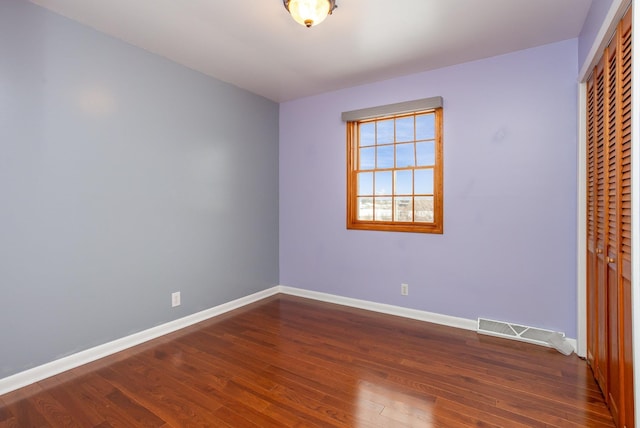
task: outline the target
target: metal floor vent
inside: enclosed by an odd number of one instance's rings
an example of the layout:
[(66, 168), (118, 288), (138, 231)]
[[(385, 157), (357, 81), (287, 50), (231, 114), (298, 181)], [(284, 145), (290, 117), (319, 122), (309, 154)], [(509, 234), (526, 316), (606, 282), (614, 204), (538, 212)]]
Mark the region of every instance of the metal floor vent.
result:
[(559, 335), (564, 339), (564, 333), (554, 332), (554, 331), (537, 328), (504, 322), (478, 318), (477, 333), (499, 337), (512, 339), (540, 345), (548, 347), (553, 347), (550, 341), (553, 337)]

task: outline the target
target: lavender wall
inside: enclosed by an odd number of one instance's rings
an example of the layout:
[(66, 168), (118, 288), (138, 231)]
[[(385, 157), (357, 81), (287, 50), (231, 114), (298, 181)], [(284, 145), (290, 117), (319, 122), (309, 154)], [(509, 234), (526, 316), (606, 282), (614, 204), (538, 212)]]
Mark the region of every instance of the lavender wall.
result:
[(591, 48), (595, 41), (596, 37), (613, 2), (613, 0), (594, 0), (592, 3), (579, 37), (578, 50), (578, 60), (579, 68), (582, 67)]
[[(280, 107), (280, 283), (285, 285), (471, 319), (479, 316), (565, 331), (570, 337), (576, 337), (576, 263), (577, 39), (566, 41), (488, 59), (284, 103)], [(339, 120), (342, 111), (439, 95), (444, 96), (444, 173), (445, 233), (441, 235), (356, 231), (345, 229), (346, 183), (345, 125)], [(400, 296), (401, 282), (410, 284), (410, 296)]]

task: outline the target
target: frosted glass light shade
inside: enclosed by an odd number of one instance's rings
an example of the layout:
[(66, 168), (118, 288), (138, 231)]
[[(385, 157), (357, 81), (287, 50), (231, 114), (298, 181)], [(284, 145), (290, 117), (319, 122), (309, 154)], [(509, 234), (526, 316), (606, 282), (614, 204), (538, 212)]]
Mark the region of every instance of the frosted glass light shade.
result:
[(320, 23), (332, 12), (335, 7), (335, 0), (283, 0), (285, 6), (295, 21), (307, 27), (315, 26)]

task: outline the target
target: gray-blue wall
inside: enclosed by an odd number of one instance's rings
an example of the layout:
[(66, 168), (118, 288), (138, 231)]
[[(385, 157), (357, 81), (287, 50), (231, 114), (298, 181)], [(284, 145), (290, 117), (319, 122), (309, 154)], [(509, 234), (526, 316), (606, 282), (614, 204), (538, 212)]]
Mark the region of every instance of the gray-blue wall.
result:
[[(1, 0), (0, 5), (0, 378), (278, 284), (278, 104), (198, 73), (107, 36), (21, 0)], [(182, 291), (182, 306), (170, 308), (170, 293)]]

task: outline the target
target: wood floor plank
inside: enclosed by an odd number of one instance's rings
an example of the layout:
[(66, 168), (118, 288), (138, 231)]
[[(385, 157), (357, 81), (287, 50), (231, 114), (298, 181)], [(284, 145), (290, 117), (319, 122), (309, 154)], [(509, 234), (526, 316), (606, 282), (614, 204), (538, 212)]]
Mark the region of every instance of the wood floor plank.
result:
[(0, 399), (6, 410), (14, 416), (5, 421), (7, 427), (19, 427), (23, 426), (34, 427), (48, 427), (50, 424), (34, 403), (33, 398), (38, 396), (42, 391), (41, 387), (36, 383), (0, 397)]
[(547, 348), (485, 336), (463, 330), (295, 297), (277, 295), (45, 380), (0, 397), (0, 428), (11, 427), (171, 427), (204, 426), (241, 428), (245, 427), (338, 428), (422, 427), (426, 428), (489, 427), (614, 427), (611, 417), (587, 364), (574, 355), (567, 357)]
[(100, 413), (95, 412), (90, 408), (85, 407), (77, 393), (69, 392), (79, 389), (80, 385), (73, 380), (65, 383), (58, 381), (61, 377), (48, 378), (46, 382), (40, 382), (41, 386), (58, 402), (72, 415), (77, 419), (80, 426), (87, 427), (91, 427), (98, 426), (106, 422)]

